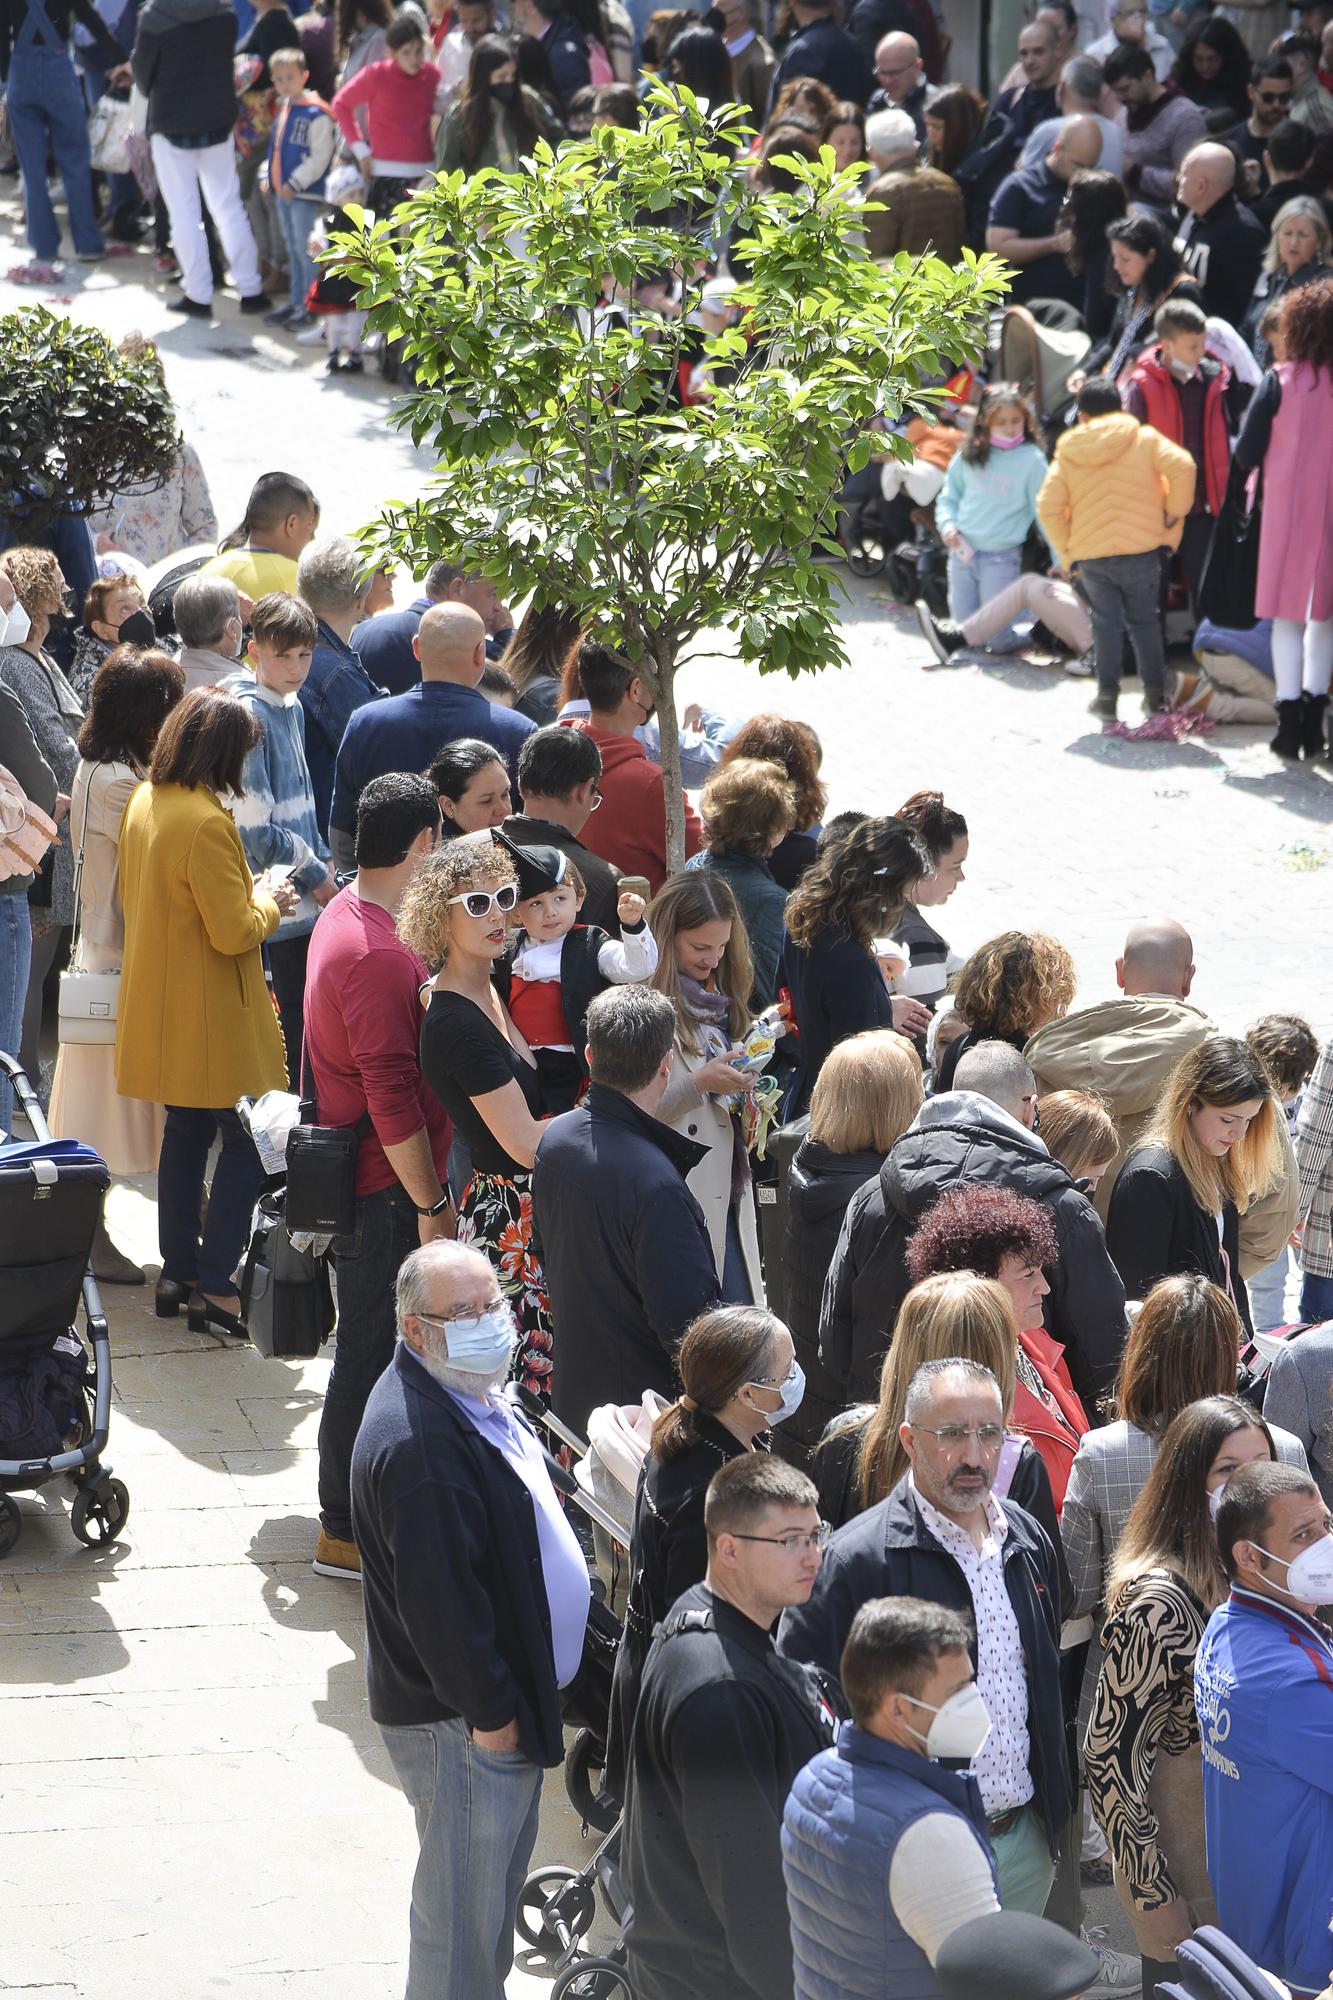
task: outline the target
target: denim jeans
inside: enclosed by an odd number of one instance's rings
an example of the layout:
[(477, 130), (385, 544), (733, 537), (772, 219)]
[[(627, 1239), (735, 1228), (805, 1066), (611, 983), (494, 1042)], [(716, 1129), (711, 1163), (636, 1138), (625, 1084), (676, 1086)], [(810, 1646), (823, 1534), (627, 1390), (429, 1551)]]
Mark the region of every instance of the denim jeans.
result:
[[(222, 1297), (235, 1290), (234, 1273), (247, 1243), (252, 1212), (262, 1178), (261, 1163), (253, 1142), (234, 1110), (168, 1106), (158, 1168), (158, 1218), (163, 1277), (177, 1283), (193, 1282), (204, 1293)], [(210, 1190), (206, 1222), (201, 1234), (200, 1217), (207, 1160), (216, 1133), (223, 1143)]]
[(1333, 1277), (1312, 1273), (1304, 1273), (1299, 1307), (1300, 1319), (1306, 1322), (1321, 1322), (1333, 1319)]
[(1126, 630), (1145, 694), (1162, 694), (1165, 680), (1165, 651), (1160, 600), (1161, 562), (1157, 551), (1140, 554), (1092, 558), (1078, 561), (1078, 578), (1087, 596), (1092, 614), (1096, 676), (1100, 693), (1118, 694)]
[(504, 1985), (512, 1964), (515, 1911), (537, 1834), (542, 1771), (519, 1751), (494, 1751), (477, 1747), (461, 1719), (411, 1727), (380, 1725), (398, 1779), (415, 1813), (421, 1848), (412, 1886), (407, 2000), (504, 2000)]
[(287, 254), (289, 274), (289, 302), (294, 311), (305, 312), (308, 293), (318, 274), (317, 266), (307, 247), (309, 235), (322, 211), (322, 205), (319, 201), (295, 195), (290, 201), (274, 194), (273, 200)]
[(1255, 1331), (1264, 1332), (1286, 1323), (1285, 1298), (1291, 1254), (1285, 1246), (1278, 1258), (1245, 1281)]
[[(1022, 550), (1018, 547), (990, 552), (976, 551), (969, 560), (951, 552), (948, 558), (948, 591), (950, 618), (959, 625), (1014, 582), (1022, 571)], [(991, 651), (1002, 652), (1014, 650), (1023, 643), (1011, 624), (993, 635), (985, 642)]]
[(49, 194), (46, 174), (48, 150), (54, 154), (65, 191), (75, 251), (92, 256), (105, 247), (94, 209), (86, 110), (74, 67), (65, 46), (54, 47), (15, 47), (11, 57), (7, 86), (7, 104), (13, 142), (21, 170), (28, 241), (37, 258), (50, 262), (60, 254), (61, 234)]
[(341, 1540), (352, 1540), (349, 1481), (352, 1451), (370, 1391), (393, 1357), (396, 1332), (394, 1285), (401, 1263), (420, 1242), (415, 1204), (396, 1181), (389, 1188), (358, 1197), (353, 1233), (334, 1239), (338, 1311), (333, 1364), (324, 1399), (318, 1438), (320, 1519), (326, 1533)]
[[(26, 892), (0, 893), (0, 1049), (17, 1059), (19, 1054), (31, 956), (31, 924)], [(0, 1137), (7, 1136), (12, 1128), (12, 1089), (7, 1077), (0, 1077)]]

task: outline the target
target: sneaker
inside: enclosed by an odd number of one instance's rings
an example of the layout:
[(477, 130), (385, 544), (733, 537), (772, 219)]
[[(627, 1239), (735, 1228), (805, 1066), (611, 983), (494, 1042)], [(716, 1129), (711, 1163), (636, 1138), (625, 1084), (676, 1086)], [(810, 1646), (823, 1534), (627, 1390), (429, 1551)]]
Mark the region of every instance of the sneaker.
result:
[(99, 263), (105, 260), (107, 253), (106, 248), (102, 247), (94, 251), (76, 251), (76, 262), (90, 265)]
[(168, 276), (176, 276), (180, 270), (176, 257), (169, 251), (162, 251), (155, 253), (153, 260), (153, 267), (156, 273)]
[(1100, 689), (1088, 706), (1088, 713), (1104, 720), (1115, 720), (1117, 713), (1117, 694), (1112, 691), (1103, 692)]
[(329, 1536), (321, 1526), (312, 1565), (314, 1573), (340, 1580), (359, 1580), (361, 1571), (359, 1551), (353, 1542)]
[(1203, 677), (1200, 673), (1176, 670), (1169, 676), (1167, 685), (1169, 705), (1174, 709), (1184, 708), (1188, 706)]
[(1080, 1933), (1082, 1939), (1096, 1955), (1099, 1963), (1098, 1976), (1091, 1985), (1084, 1989), (1083, 2000), (1105, 2000), (1105, 1996), (1135, 1994), (1142, 1988), (1142, 1962), (1138, 1957), (1116, 1951), (1103, 1943), (1105, 1930), (1083, 1928)]
[(935, 618), (924, 599), (917, 599), (914, 608), (919, 626), (939, 665), (951, 665), (954, 655), (965, 646), (966, 642), (962, 627), (949, 619)]
[(293, 310), (288, 321), (289, 330), (294, 333), (311, 327), (315, 322), (315, 316), (308, 312), (305, 308), (301, 307)]
[(169, 301), (167, 309), (172, 312), (204, 319), (212, 319), (212, 303), (193, 301), (183, 294), (178, 300)]
[(1083, 654), (1066, 659), (1063, 672), (1068, 676), (1076, 678), (1094, 678), (1095, 670), (1093, 653), (1091, 649)]
[(1168, 705), (1164, 691), (1161, 687), (1144, 691), (1142, 699), (1142, 711), (1145, 717), (1167, 712)]
[(295, 309), (289, 303), (278, 307), (268, 312), (263, 315), (263, 324), (273, 326), (283, 326), (293, 319)]
[(261, 291), (255, 294), (241, 297), (239, 301), (239, 310), (244, 315), (260, 315), (272, 304), (268, 292)]

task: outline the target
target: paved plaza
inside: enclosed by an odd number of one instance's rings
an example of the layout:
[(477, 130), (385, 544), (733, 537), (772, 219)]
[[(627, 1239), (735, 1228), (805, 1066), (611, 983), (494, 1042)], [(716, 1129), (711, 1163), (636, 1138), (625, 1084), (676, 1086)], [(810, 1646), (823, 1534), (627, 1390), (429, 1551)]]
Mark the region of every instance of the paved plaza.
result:
[[(292, 1366), (152, 1317), (151, 1293), (108, 1288), (116, 1378), (109, 1462), (131, 1489), (133, 1515), (121, 1543), (97, 1555), (75, 1544), (58, 1504), (25, 1499), (25, 1536), (0, 1573), (0, 1994), (97, 2000), (387, 2000), (401, 1991), (413, 1829), (364, 1706), (359, 1590), (313, 1576), (316, 1436), (327, 1360)], [(704, 656), (682, 673), (679, 697), (738, 714), (768, 706), (812, 721), (824, 742), (831, 809), (891, 810), (911, 790), (938, 785), (971, 824), (969, 879), (948, 906), (942, 926), (960, 952), (1006, 927), (1046, 929), (1074, 952), (1086, 1001), (1111, 991), (1113, 959), (1131, 918), (1164, 910), (1188, 923), (1197, 944), (1196, 999), (1233, 1032), (1271, 1008), (1304, 1012), (1322, 1034), (1333, 1030), (1328, 934), (1333, 868), (1333, 773), (1282, 768), (1255, 729), (1226, 728), (1178, 745), (1106, 739), (1086, 713), (1089, 685), (1023, 662), (923, 672), (929, 652), (910, 621), (876, 585), (854, 585), (845, 620), (849, 666), (797, 684)], [(69, 310), (118, 336), (136, 326), (159, 342), (185, 433), (202, 453), (223, 527), (240, 518), (253, 477), (280, 466), (311, 481), (328, 531), (358, 527), (391, 498), (413, 498), (428, 468), (386, 424), (390, 398), (377, 380), (326, 379), (316, 356), (239, 318), (226, 301), (212, 329), (171, 315), (143, 254), (71, 282)], [(108, 1216), (122, 1247), (156, 1269), (153, 1182), (115, 1189)], [(537, 1859), (570, 1859), (582, 1850), (578, 1828), (552, 1773)], [(0, 311), (47, 296), (0, 281)], [(512, 1995), (549, 1991), (537, 1968), (514, 1973)], [(1096, 1909), (1123, 1943), (1110, 1891)], [(13, 236), (0, 271), (22, 255)]]

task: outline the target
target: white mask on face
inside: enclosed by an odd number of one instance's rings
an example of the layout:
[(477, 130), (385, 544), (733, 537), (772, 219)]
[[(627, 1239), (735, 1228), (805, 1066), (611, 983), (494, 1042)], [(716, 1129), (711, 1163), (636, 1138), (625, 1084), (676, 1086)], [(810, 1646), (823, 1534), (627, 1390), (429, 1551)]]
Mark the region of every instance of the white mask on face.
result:
[(907, 1726), (923, 1747), (928, 1758), (971, 1761), (979, 1754), (990, 1734), (992, 1725), (984, 1699), (974, 1680), (938, 1707), (910, 1696), (916, 1706), (931, 1710), (934, 1720), (925, 1736)]
[(1215, 1523), (1217, 1518), (1219, 1507), (1224, 1494), (1226, 1482), (1224, 1480), (1219, 1486), (1211, 1490), (1207, 1496), (1208, 1508), (1211, 1520)]
[(1258, 1552), (1286, 1568), (1288, 1585), (1281, 1593), (1296, 1601), (1319, 1605), (1333, 1603), (1333, 1536), (1325, 1535), (1321, 1540), (1308, 1546), (1289, 1562), (1272, 1554), (1256, 1543), (1251, 1544)]
[(17, 597), (8, 612), (0, 611), (0, 644), (19, 647), (28, 638), (31, 628), (29, 615)]

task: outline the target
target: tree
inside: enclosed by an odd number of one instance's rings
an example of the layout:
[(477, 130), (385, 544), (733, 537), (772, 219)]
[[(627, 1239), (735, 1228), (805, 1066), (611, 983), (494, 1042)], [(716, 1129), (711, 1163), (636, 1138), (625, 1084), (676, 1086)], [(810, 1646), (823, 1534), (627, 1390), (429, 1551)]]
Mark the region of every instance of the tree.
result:
[[(744, 113), (658, 86), (638, 132), (606, 128), (555, 153), (544, 141), (512, 176), (492, 170), (441, 177), (387, 220), (337, 239), (372, 325), (404, 347), (417, 387), (394, 420), (437, 452), (436, 476), (423, 498), (389, 510), (364, 536), (368, 552), (405, 561), (417, 576), (440, 555), (487, 575), (503, 590), (576, 609), (623, 649), (658, 703), (671, 865), (685, 858), (674, 676), (692, 640), (713, 627), (733, 631), (742, 657), (791, 676), (844, 661), (826, 527), (846, 469), (864, 466), (876, 438), (871, 423), (931, 409), (922, 380), (977, 350), (987, 310), (1003, 293), (1001, 263), (969, 254), (959, 267), (904, 255), (882, 269), (859, 248), (854, 169), (839, 175), (828, 147), (816, 165), (794, 157), (776, 163), (785, 187), (755, 188), (740, 146)], [(734, 296), (745, 323), (704, 339), (695, 323), (706, 266), (724, 232), (750, 276)], [(712, 394), (682, 409), (675, 394), (681, 362), (704, 362)], [(668, 274), (685, 282), (678, 316), (659, 297)], [(620, 306), (601, 306), (607, 279)]]
[(40, 534), (59, 516), (84, 512), (97, 497), (141, 481), (161, 481), (171, 469), (180, 444), (173, 405), (150, 362), (125, 358), (101, 332), (35, 307), (0, 317), (0, 515), (25, 537)]

